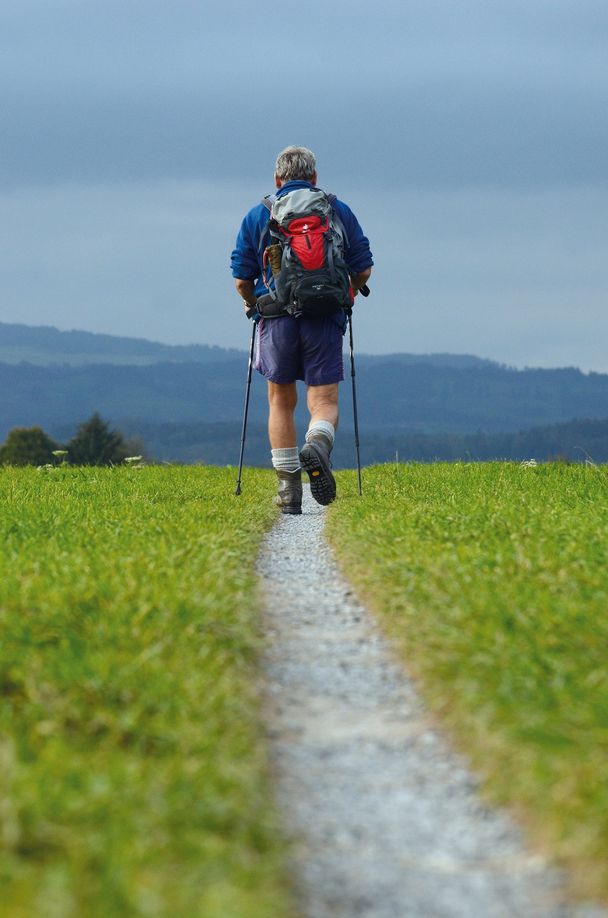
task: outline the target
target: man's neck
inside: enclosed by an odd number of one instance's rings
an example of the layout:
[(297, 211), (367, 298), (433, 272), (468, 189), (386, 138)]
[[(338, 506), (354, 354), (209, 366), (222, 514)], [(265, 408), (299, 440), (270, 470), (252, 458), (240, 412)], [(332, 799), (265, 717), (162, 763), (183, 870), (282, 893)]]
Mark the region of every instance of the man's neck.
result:
[(279, 194), (286, 188), (289, 192), (290, 186), (303, 186), (311, 188), (316, 187), (313, 183), (308, 180), (302, 180), (298, 179), (296, 180), (290, 180), (281, 184), (277, 189), (276, 193)]

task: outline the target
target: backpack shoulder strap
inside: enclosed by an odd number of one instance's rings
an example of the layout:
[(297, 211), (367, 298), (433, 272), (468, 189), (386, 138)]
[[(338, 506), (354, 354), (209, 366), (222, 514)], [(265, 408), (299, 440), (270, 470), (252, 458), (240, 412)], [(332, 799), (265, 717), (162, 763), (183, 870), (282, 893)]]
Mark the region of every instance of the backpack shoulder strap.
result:
[[(261, 202), (267, 210), (270, 215), (272, 207), (277, 198), (277, 194), (271, 194), (262, 198)], [(268, 227), (261, 236), (258, 247), (258, 252), (261, 252), (265, 242), (265, 241), (270, 231)]]
[(334, 222), (338, 225), (342, 234), (345, 246), (349, 248), (349, 238), (343, 222), (334, 205), (337, 199), (336, 195), (332, 193), (326, 195), (332, 209), (332, 214)]

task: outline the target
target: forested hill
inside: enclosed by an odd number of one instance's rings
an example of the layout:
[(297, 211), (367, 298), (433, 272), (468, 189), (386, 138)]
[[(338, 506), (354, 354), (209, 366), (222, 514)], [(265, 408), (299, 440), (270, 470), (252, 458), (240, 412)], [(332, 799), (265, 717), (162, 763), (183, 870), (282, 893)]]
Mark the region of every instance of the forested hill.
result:
[[(576, 369), (515, 371), (494, 364), (464, 368), (405, 363), (397, 356), (390, 362), (363, 361), (356, 374), (361, 422), (374, 427), (433, 433), (501, 432), (567, 421), (576, 418), (595, 418), (608, 416), (608, 374), (583, 374)], [(233, 422), (241, 418), (246, 370), (246, 356), (238, 354), (215, 363), (163, 363), (137, 367), (125, 365), (45, 366), (0, 364), (0, 437), (4, 437), (11, 427), (39, 425), (50, 430), (82, 420), (97, 411), (114, 423), (124, 418), (157, 422)], [(251, 420), (263, 422), (267, 412), (263, 381), (255, 373), (251, 405)], [(342, 399), (346, 406), (349, 386), (347, 379)]]
[[(562, 424), (538, 427), (516, 432), (495, 434), (474, 433), (457, 435), (412, 433), (398, 429), (394, 431), (362, 425), (360, 435), (360, 455), (363, 464), (415, 461), (419, 462), (508, 460), (515, 461), (534, 459), (540, 462), (559, 459), (576, 462), (608, 463), (608, 419), (598, 420), (575, 420)], [(126, 435), (136, 434), (142, 438), (150, 455), (159, 460), (188, 463), (237, 464), (241, 430), (240, 422), (227, 423), (171, 424), (127, 424), (122, 425)], [(266, 424), (255, 422), (248, 426), (245, 457), (247, 465), (269, 466), (269, 454)], [(353, 431), (347, 416), (340, 428), (332, 458), (336, 468), (353, 467), (356, 461)], [(74, 432), (67, 428), (63, 433), (66, 439)]]
[[(14, 426), (40, 426), (52, 435), (60, 436), (96, 411), (112, 424), (126, 427), (130, 435), (146, 430), (155, 442), (161, 425), (207, 425), (207, 433), (222, 440), (222, 430), (236, 430), (241, 421), (248, 353), (199, 345), (173, 347), (149, 341), (0, 323), (0, 443)], [(398, 354), (375, 356), (357, 355), (357, 386), (361, 428), (383, 442), (382, 454), (400, 446), (394, 437), (438, 434), (450, 436), (507, 433), (577, 420), (608, 417), (608, 374), (585, 374), (574, 368), (518, 370), (469, 355), (420, 355)], [(264, 381), (254, 372), (250, 412), (251, 425), (264, 427), (267, 413)], [(343, 426), (348, 424), (351, 411), (348, 354), (345, 358), (346, 379), (342, 392)], [(183, 438), (178, 430), (163, 428), (175, 443)], [(226, 463), (233, 461), (233, 453), (226, 449), (220, 453)], [(30, 362), (24, 362), (26, 352), (33, 356)]]

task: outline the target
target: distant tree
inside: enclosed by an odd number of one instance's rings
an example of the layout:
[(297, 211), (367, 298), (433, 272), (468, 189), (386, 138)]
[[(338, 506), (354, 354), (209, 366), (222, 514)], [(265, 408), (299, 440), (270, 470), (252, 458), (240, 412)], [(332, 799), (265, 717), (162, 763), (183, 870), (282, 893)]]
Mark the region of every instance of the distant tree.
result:
[(15, 428), (10, 431), (6, 441), (0, 448), (0, 464), (6, 464), (22, 466), (27, 465), (42, 465), (54, 462), (53, 451), (59, 449), (59, 445), (52, 440), (39, 426), (30, 428)]
[(74, 436), (67, 445), (69, 463), (76, 465), (99, 465), (120, 464), (129, 454), (129, 450), (121, 432), (109, 430), (109, 426), (96, 411), (91, 418), (79, 426)]

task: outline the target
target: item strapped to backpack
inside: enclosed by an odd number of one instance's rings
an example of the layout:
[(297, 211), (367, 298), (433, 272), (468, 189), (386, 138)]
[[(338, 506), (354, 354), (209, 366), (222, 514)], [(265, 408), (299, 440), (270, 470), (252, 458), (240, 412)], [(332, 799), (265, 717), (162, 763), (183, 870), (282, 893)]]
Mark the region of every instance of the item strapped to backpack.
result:
[[(345, 229), (333, 206), (336, 197), (315, 188), (297, 188), (280, 196), (272, 195), (262, 200), (270, 214), (269, 227), (271, 244), (265, 248), (263, 256), (264, 283), (270, 293), (259, 301), (262, 316), (269, 317), (288, 314), (297, 317), (301, 316), (318, 318), (334, 314), (340, 310), (350, 310), (352, 303), (348, 268), (344, 259), (344, 252), (347, 242)], [(271, 276), (274, 280), (274, 290), (270, 283)]]

